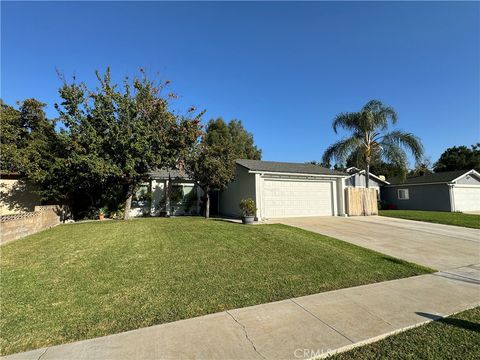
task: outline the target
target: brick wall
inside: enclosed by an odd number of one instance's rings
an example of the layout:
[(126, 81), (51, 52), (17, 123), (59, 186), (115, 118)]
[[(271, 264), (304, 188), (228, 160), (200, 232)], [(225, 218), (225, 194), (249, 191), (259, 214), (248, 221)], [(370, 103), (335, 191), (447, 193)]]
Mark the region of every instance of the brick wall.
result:
[(17, 214), (6, 215), (0, 216), (0, 244), (15, 240), (38, 232), (57, 225), (60, 223), (61, 207), (56, 205), (49, 205), (47, 206), (35, 206), (35, 210), (32, 212), (28, 212)]

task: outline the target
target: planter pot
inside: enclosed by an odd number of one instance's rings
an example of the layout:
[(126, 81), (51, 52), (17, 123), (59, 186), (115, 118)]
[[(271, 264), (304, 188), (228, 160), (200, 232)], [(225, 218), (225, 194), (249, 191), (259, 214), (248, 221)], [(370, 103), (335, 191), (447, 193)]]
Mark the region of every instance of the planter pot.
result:
[(99, 220), (104, 220), (105, 219), (105, 215), (104, 214), (100, 214), (99, 216)]
[(253, 224), (254, 222), (254, 218), (256, 217), (252, 216), (243, 216), (242, 219), (243, 224)]

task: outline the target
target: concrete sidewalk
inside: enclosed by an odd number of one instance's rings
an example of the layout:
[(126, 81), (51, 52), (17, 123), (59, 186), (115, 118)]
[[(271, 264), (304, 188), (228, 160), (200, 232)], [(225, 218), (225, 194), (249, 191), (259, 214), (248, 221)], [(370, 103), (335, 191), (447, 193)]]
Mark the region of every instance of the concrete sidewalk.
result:
[(437, 273), (344, 289), (228, 311), (131, 331), (114, 335), (16, 354), (2, 358), (11, 360), (18, 359), (113, 359), (117, 360), (130, 359), (301, 359), (325, 356), (332, 352), (344, 350), (429, 321), (480, 305), (480, 265), (471, 265)]

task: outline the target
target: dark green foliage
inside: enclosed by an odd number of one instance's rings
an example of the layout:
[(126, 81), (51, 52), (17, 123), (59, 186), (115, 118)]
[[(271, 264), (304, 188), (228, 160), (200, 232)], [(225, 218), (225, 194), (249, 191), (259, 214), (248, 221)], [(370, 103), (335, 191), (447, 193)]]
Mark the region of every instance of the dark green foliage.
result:
[(433, 173), (430, 159), (426, 158), (425, 158), (420, 161), (416, 163), (415, 168), (410, 171), (408, 175), (411, 176), (421, 176)]
[(192, 177), (201, 188), (204, 194), (204, 213), (205, 217), (209, 218), (210, 196), (211, 190), (223, 190), (234, 177), (235, 169), (234, 165), (235, 157), (232, 145), (223, 138), (208, 137), (208, 125), (206, 132), (200, 144), (195, 148), (187, 162), (187, 168)]
[(230, 137), (231, 137), (235, 155), (237, 159), (244, 159), (261, 160), (261, 151), (258, 147), (254, 145), (253, 135), (245, 130), (240, 120), (233, 119), (229, 122), (228, 126)]
[(169, 102), (174, 96), (163, 97), (161, 93), (165, 88), (166, 84), (157, 85), (141, 71), (141, 75), (130, 81), (127, 77), (121, 86), (112, 83), (109, 68), (104, 75), (97, 74), (99, 86), (94, 89), (88, 89), (84, 83), (64, 83), (60, 89), (61, 103), (55, 105), (60, 115), (59, 119), (66, 126), (63, 136), (68, 154), (58, 169), (61, 179), (61, 184), (73, 204), (83, 209), (90, 204), (86, 209), (102, 206), (108, 202), (109, 207), (117, 208), (125, 201), (125, 217), (128, 218), (131, 198), (136, 185), (147, 178), (150, 171), (156, 168), (170, 168), (175, 166), (186, 154), (198, 138), (200, 131), (199, 121), (202, 114), (193, 115), (194, 109), (189, 112), (189, 117), (178, 117), (169, 108)]
[(261, 151), (254, 143), (253, 135), (251, 133), (247, 132), (240, 120), (233, 119), (227, 124), (221, 117), (216, 119), (212, 119), (207, 123), (204, 142), (210, 145), (222, 143), (227, 143), (231, 145), (235, 159), (244, 159), (261, 160)]
[[(56, 181), (62, 178), (60, 176), (56, 177), (56, 171), (58, 167), (58, 158), (64, 154), (65, 146), (63, 137), (55, 131), (54, 122), (46, 118), (44, 111), (45, 104), (33, 99), (29, 99), (18, 103), (18, 110), (1, 102), (0, 109), (0, 135), (0, 170), (4, 173), (16, 173), (35, 186), (29, 187), (29, 191), (35, 191), (40, 195), (44, 202), (63, 202), (60, 187), (50, 185), (52, 178)], [(22, 192), (22, 188), (13, 188), (3, 194), (9, 203), (14, 203), (18, 200), (20, 195), (15, 192)]]
[(256, 212), (257, 209), (254, 200), (250, 198), (246, 199), (242, 199), (239, 205), (240, 208), (243, 216), (254, 216)]
[(311, 160), (311, 161), (304, 162), (307, 164), (315, 165), (327, 168), (331, 168), (331, 166), (330, 162), (323, 163), (325, 162), (315, 160)]
[[(394, 164), (385, 162), (375, 157), (371, 159), (370, 167), (370, 171), (372, 174), (385, 176), (387, 179), (403, 175), (405, 170), (401, 168)], [(346, 168), (355, 167), (361, 169), (365, 169), (366, 165), (358, 151), (351, 154), (346, 161)]]
[(477, 143), (469, 148), (465, 146), (451, 147), (444, 151), (441, 155), (439, 159), (434, 165), (434, 171), (439, 172), (459, 170), (466, 170), (475, 169), (476, 171), (480, 171), (480, 143)]
[(247, 227), (228, 222), (183, 217), (174, 219), (158, 218), (135, 219), (129, 222), (119, 221), (92, 222), (62, 225), (3, 246), (1, 263), (2, 287), (0, 294), (2, 313), (0, 320), (2, 354), (11, 353), (115, 333), (221, 311), (321, 292), (426, 273), (428, 269), (331, 238), (295, 228), (281, 225), (261, 225)]
[(5, 172), (18, 173), (22, 175), (27, 175), (37, 181), (42, 181), (44, 177), (43, 173), (43, 169), (49, 168), (54, 161), (54, 156), (57, 149), (58, 143), (53, 121), (47, 119), (43, 110), (46, 104), (40, 102), (34, 99), (28, 99), (18, 104), (20, 105), (18, 110), (1, 102), (0, 107), (0, 114), (1, 118), (0, 127), (1, 135), (0, 139), (1, 149), (0, 169)]
[(430, 323), (422, 326), (387, 338), (380, 341), (357, 348), (328, 358), (332, 360), (348, 360), (352, 359), (359, 360), (382, 359), (388, 360), (419, 359), (442, 360), (460, 359), (465, 360), (475, 360), (480, 358), (480, 308), (478, 307)]
[(253, 136), (244, 129), (240, 121), (232, 120), (228, 125), (222, 118), (209, 120), (204, 133), (200, 142), (192, 153), (187, 163), (187, 170), (202, 189), (205, 195), (204, 213), (206, 217), (209, 217), (210, 193), (213, 190), (222, 190), (234, 179), (235, 169), (235, 160), (240, 158), (247, 159), (260, 159), (261, 155), (261, 151), (253, 144)]

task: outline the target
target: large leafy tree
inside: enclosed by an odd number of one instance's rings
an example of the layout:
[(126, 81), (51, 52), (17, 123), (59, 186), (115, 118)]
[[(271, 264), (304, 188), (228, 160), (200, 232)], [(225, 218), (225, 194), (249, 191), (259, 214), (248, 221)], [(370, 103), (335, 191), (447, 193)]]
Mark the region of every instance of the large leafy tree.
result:
[[(340, 113), (333, 121), (333, 130), (337, 133), (340, 127), (350, 133), (348, 136), (338, 141), (327, 148), (323, 156), (323, 162), (327, 163), (333, 160), (338, 163), (344, 163), (348, 157), (355, 153), (360, 157), (365, 165), (366, 174), (370, 173), (370, 166), (373, 159), (378, 159), (393, 164), (406, 173), (408, 165), (406, 150), (410, 151), (416, 160), (419, 162), (423, 155), (423, 147), (419, 139), (412, 134), (399, 130), (387, 131), (390, 124), (395, 124), (397, 121), (397, 113), (392, 107), (388, 106), (377, 100), (370, 100), (359, 112)], [(369, 187), (369, 178), (367, 175), (366, 179), (366, 187)]]
[(207, 219), (210, 215), (210, 194), (212, 190), (221, 190), (225, 188), (229, 182), (233, 180), (235, 168), (234, 166), (235, 156), (234, 148), (229, 138), (228, 128), (224, 122), (210, 121), (200, 142), (196, 147), (193, 152), (187, 163), (187, 168), (189, 172), (198, 185), (203, 191), (205, 200), (204, 207), (204, 214)]
[(44, 176), (44, 169), (50, 166), (54, 159), (55, 151), (57, 144), (57, 139), (53, 121), (47, 119), (44, 110), (45, 104), (33, 99), (27, 99), (22, 102), (18, 102), (19, 106), (18, 110), (11, 106), (7, 105), (2, 102), (0, 104), (0, 114), (1, 118), (0, 127), (1, 134), (0, 141), (1, 146), (0, 169), (7, 172), (20, 174), (40, 181)]
[[(174, 98), (174, 94), (162, 95), (167, 83), (157, 84), (150, 80), (143, 71), (132, 80), (125, 78), (121, 86), (112, 82), (109, 68), (104, 75), (97, 72), (98, 87), (90, 90), (85, 83), (64, 83), (60, 90), (62, 102), (56, 105), (60, 115), (59, 119), (65, 127), (64, 136), (68, 141), (69, 154), (63, 166), (59, 170), (70, 182), (69, 187), (79, 185), (88, 194), (98, 194), (99, 188), (106, 198), (111, 198), (116, 193), (124, 203), (124, 218), (128, 219), (134, 190), (138, 183), (147, 178), (150, 171), (156, 168), (172, 168), (187, 154), (188, 150), (196, 141), (200, 133), (200, 118), (203, 113), (197, 113), (192, 107), (186, 116), (176, 116), (169, 108), (170, 100)], [(93, 203), (106, 202), (98, 198)], [(73, 173), (78, 175), (72, 178)]]
[(480, 143), (477, 143), (469, 148), (465, 146), (458, 146), (451, 147), (445, 150), (441, 155), (438, 161), (434, 165), (434, 171), (439, 172), (459, 170), (465, 170), (474, 169), (480, 172)]
[(246, 159), (261, 160), (261, 151), (254, 143), (253, 135), (245, 129), (241, 121), (241, 120), (234, 119), (227, 123), (221, 117), (216, 119), (211, 119), (207, 126), (207, 131), (205, 134), (206, 142), (213, 143), (220, 139), (226, 143), (227, 142), (232, 146), (235, 158), (237, 159)]
[(240, 158), (245, 159), (261, 159), (261, 151), (254, 144), (253, 135), (246, 131), (240, 121), (234, 119), (227, 124), (222, 118), (210, 120), (200, 141), (194, 151), (187, 164), (187, 168), (197, 183), (202, 189), (205, 195), (205, 215), (208, 219), (210, 211), (210, 192), (213, 190), (222, 190), (233, 180), (235, 172), (235, 160)]
[(235, 156), (239, 159), (245, 159), (260, 160), (262, 152), (254, 143), (253, 135), (244, 128), (241, 120), (233, 119), (228, 124), (228, 128), (232, 143), (234, 148)]

